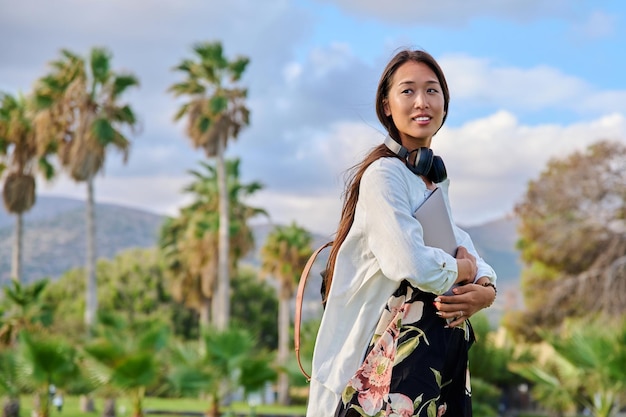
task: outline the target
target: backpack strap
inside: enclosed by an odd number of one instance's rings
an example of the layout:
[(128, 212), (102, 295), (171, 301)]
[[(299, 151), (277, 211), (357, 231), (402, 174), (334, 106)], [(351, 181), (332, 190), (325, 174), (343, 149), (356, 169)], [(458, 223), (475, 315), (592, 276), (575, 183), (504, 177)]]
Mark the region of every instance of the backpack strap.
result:
[(298, 287), (296, 299), (294, 331), (294, 343), (296, 356), (299, 367), (302, 373), (306, 378), (307, 382), (311, 381), (311, 377), (303, 368), (300, 357), (300, 334), (301, 324), (302, 308), (306, 284), (307, 279), (311, 268), (320, 252), (324, 249), (332, 245), (333, 241), (330, 241), (315, 250), (308, 260), (301, 274)]

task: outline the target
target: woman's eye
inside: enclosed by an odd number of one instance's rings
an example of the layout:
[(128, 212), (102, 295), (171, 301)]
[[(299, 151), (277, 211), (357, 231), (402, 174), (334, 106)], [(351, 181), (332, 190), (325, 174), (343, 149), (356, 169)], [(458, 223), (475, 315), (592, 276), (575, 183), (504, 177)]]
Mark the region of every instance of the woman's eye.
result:
[(438, 93), (438, 90), (437, 90), (433, 88), (428, 88), (427, 91), (429, 93)]
[(410, 94), (414, 91), (411, 89), (406, 89), (402, 91), (402, 94)]

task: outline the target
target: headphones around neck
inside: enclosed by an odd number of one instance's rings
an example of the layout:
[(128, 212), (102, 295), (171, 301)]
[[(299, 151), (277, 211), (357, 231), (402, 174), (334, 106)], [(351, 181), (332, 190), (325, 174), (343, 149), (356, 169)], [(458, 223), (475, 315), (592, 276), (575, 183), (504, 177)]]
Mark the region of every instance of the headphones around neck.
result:
[[(388, 149), (404, 160), (407, 167), (415, 174), (420, 176), (424, 176), (434, 183), (439, 183), (443, 181), (447, 178), (447, 172), (442, 158), (434, 154), (430, 148), (426, 147), (418, 148), (410, 152), (403, 146), (387, 135), (384, 142)], [(414, 165), (409, 161), (409, 157), (412, 152), (417, 152)]]

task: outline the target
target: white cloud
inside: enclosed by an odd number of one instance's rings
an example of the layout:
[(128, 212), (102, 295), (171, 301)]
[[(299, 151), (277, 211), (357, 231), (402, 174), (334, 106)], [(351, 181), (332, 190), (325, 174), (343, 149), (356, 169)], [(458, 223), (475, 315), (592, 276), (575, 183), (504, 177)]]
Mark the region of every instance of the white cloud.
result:
[(610, 109), (626, 113), (626, 90), (603, 91), (584, 80), (552, 67), (542, 66), (523, 68), (497, 65), (489, 60), (463, 55), (446, 55), (439, 59), (449, 85), (454, 106), (458, 100), (467, 106), (488, 105), (529, 113), (544, 111), (550, 109), (569, 110), (588, 117), (589, 112), (598, 115), (605, 113)]
[[(500, 218), (509, 214), (525, 192), (528, 181), (537, 178), (549, 159), (563, 157), (575, 151), (580, 150), (601, 139), (608, 139), (626, 142), (626, 117), (618, 113), (610, 114), (591, 120), (566, 125), (554, 124), (543, 124), (534, 126), (522, 125), (512, 113), (501, 111), (489, 116), (469, 122), (457, 128), (445, 128), (434, 138), (433, 149), (445, 159), (452, 182), (451, 197), (457, 222), (466, 225), (473, 225)], [(359, 162), (368, 151), (382, 141), (383, 133), (363, 123), (355, 122), (335, 123), (327, 134), (318, 134), (310, 149), (306, 159), (320, 177), (316, 178), (323, 188), (294, 187), (292, 191), (281, 191), (269, 190), (261, 192), (254, 201), (260, 206), (268, 208), (275, 222), (282, 223), (294, 220), (314, 231), (331, 234), (336, 226), (341, 206), (341, 195), (344, 185), (344, 175), (347, 169)]]
[(473, 121), (457, 128), (444, 128), (433, 140), (433, 149), (445, 159), (452, 183), (450, 193), (457, 221), (462, 224), (476, 224), (511, 213), (514, 205), (523, 197), (528, 181), (537, 178), (551, 158), (561, 158), (602, 139), (614, 140), (626, 143), (626, 116), (616, 113), (606, 115), (593, 120), (577, 122), (569, 125), (547, 124), (528, 126), (522, 124), (509, 112), (501, 111), (488, 117)]
[(593, 11), (587, 18), (587, 20), (576, 25), (572, 29), (575, 37), (579, 40), (587, 40), (591, 39), (594, 40), (606, 38), (611, 36), (615, 33), (618, 20), (617, 20), (616, 16), (610, 15), (601, 11)]

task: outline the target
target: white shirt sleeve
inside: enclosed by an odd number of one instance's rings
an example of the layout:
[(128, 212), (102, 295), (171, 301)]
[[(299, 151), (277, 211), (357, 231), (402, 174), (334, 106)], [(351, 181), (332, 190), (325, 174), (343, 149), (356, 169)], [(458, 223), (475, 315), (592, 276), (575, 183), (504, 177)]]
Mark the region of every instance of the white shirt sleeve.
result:
[(367, 237), (367, 244), (377, 260), (383, 274), (388, 278), (395, 281), (406, 279), (414, 286), (424, 291), (439, 294), (445, 293), (454, 283), (458, 275), (456, 259), (440, 249), (424, 246), (422, 225), (412, 216), (415, 204), (410, 198), (413, 191), (401, 171), (396, 164), (374, 162), (366, 171), (361, 181), (360, 192), (356, 216), (363, 215), (366, 229), (363, 234)]

